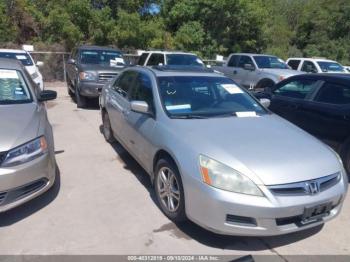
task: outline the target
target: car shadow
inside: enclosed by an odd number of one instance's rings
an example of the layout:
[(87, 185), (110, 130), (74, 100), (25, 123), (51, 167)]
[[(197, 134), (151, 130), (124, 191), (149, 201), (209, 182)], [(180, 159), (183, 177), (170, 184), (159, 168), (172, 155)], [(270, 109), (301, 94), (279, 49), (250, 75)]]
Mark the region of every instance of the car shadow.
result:
[(56, 170), (55, 181), (54, 185), (46, 192), (43, 194), (27, 202), (22, 205), (15, 208), (7, 211), (3, 213), (0, 213), (0, 227), (8, 226), (16, 223), (22, 220), (38, 211), (51, 203), (57, 196), (59, 192), (60, 188), (60, 171), (58, 166), (56, 166)]
[[(204, 245), (215, 248), (242, 251), (255, 251), (272, 249), (277, 247), (286, 245), (300, 241), (318, 233), (322, 229), (323, 225), (319, 226), (299, 232), (287, 234), (287, 235), (268, 237), (253, 237), (231, 236), (216, 234), (205, 229), (190, 221), (187, 221), (182, 223), (176, 223), (170, 222), (161, 226), (160, 228), (153, 230), (153, 233), (167, 232), (172, 236), (176, 238), (191, 240), (194, 240)], [(152, 200), (160, 210), (159, 205), (156, 199), (151, 180), (149, 176), (146, 172), (137, 162), (125, 149), (120, 143), (116, 142), (111, 145), (123, 165), (125, 169), (129, 170), (148, 191)], [(102, 134), (102, 126), (100, 126), (100, 131)]]

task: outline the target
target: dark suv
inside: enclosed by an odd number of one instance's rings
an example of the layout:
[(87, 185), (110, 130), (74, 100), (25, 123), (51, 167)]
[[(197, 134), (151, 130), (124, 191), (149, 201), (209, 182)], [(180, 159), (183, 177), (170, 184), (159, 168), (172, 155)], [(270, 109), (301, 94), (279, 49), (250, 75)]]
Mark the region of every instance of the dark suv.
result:
[(88, 98), (98, 98), (104, 84), (114, 78), (125, 65), (122, 55), (120, 51), (112, 48), (95, 46), (80, 46), (72, 51), (70, 58), (67, 63), (66, 70), (66, 75), (68, 92), (70, 96), (75, 97), (78, 108), (85, 108)]

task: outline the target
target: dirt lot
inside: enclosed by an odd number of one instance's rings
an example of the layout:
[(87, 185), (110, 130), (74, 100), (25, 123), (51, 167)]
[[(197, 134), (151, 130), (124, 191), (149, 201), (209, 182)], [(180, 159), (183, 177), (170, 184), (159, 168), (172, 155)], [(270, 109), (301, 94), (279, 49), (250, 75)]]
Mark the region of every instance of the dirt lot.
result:
[(242, 255), (253, 254), (272, 254), (282, 261), (286, 261), (286, 255), (305, 254), (350, 254), (350, 200), (348, 195), (341, 215), (323, 227), (299, 233), (284, 236), (263, 238), (232, 237), (215, 235), (189, 222), (182, 225), (175, 225), (164, 216), (155, 203), (155, 199), (148, 176), (120, 145), (108, 145), (100, 132), (101, 119), (97, 104), (86, 110), (77, 109), (75, 104), (67, 94), (65, 85), (61, 83), (46, 83), (47, 88), (58, 91), (58, 99), (48, 104), (48, 112), (54, 131), (59, 172), (56, 186), (46, 194), (18, 208), (0, 215), (0, 254), (149, 254), (237, 254)]

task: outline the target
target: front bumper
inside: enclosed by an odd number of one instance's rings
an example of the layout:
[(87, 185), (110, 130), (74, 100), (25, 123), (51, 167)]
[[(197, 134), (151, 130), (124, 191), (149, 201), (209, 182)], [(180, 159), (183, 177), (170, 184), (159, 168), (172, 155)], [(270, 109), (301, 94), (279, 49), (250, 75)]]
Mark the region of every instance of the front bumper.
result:
[(48, 190), (54, 183), (56, 170), (55, 160), (48, 155), (50, 154), (46, 154), (36, 159), (18, 166), (12, 167), (0, 168), (0, 212), (3, 212), (18, 206), (34, 198)]
[(96, 98), (99, 97), (100, 94), (104, 85), (107, 83), (103, 82), (96, 82), (80, 81), (78, 84), (79, 94), (86, 97)]
[[(332, 219), (338, 215), (341, 209), (346, 190), (343, 179), (334, 186), (316, 195), (290, 196), (280, 196), (278, 197), (270, 195), (266, 197), (259, 197), (234, 193), (221, 190), (211, 187), (191, 177), (186, 179), (185, 184), (186, 213), (189, 219), (210, 231), (221, 234), (228, 235), (255, 236), (265, 236), (280, 235), (303, 230), (314, 227)], [(332, 208), (328, 215), (314, 222), (307, 224), (302, 224), (301, 221), (305, 208), (311, 207), (330, 202), (332, 203)]]

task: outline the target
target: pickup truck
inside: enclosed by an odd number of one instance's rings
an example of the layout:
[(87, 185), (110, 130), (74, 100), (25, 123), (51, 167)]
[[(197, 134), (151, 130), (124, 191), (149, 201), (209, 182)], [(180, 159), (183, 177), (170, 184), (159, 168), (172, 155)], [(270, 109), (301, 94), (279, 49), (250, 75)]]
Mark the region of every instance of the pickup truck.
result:
[(301, 74), (301, 72), (291, 70), (283, 60), (275, 56), (269, 55), (245, 53), (235, 53), (230, 55), (223, 66), (213, 66), (212, 69), (220, 72), (232, 79), (237, 83), (249, 90), (256, 91), (261, 91), (268, 87), (272, 87), (276, 83), (293, 75)]
[(82, 108), (86, 107), (89, 98), (98, 98), (103, 86), (117, 76), (120, 71), (126, 66), (122, 56), (122, 53), (118, 50), (112, 48), (95, 46), (80, 46), (72, 51), (70, 58), (67, 63), (66, 68), (67, 87), (69, 95), (76, 99), (75, 100), (78, 108)]

